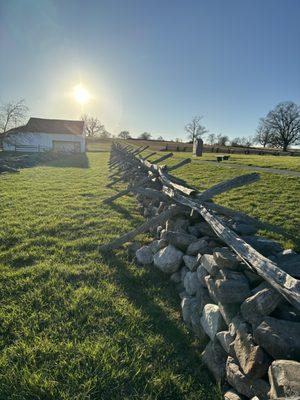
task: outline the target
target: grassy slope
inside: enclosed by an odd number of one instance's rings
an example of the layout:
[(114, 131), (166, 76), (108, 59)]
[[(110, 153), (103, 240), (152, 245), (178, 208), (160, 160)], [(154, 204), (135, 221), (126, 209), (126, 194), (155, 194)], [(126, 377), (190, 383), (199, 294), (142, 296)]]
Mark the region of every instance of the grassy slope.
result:
[(199, 357), (199, 344), (188, 334), (180, 320), (179, 311), (179, 300), (170, 282), (157, 271), (144, 268), (136, 268), (123, 253), (103, 259), (97, 254), (97, 245), (137, 225), (142, 218), (135, 213), (135, 202), (130, 198), (123, 198), (114, 207), (103, 206), (101, 201), (114, 191), (104, 188), (107, 177), (106, 165), (108, 153), (88, 153), (89, 169), (81, 156), (75, 156), (70, 165), (70, 159), (24, 170), (19, 175), (0, 175), (0, 213), (1, 217), (0, 236), (0, 287), (1, 299), (0, 322), (0, 399), (215, 399), (219, 398), (215, 388), (201, 364)]

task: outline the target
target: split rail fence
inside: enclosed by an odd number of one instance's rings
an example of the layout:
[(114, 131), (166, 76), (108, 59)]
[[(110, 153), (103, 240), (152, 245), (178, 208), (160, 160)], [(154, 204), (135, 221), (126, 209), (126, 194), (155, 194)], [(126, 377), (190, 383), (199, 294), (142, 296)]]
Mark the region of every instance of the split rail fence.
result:
[(159, 164), (174, 155), (170, 153), (166, 154), (152, 162), (147, 161), (157, 153), (153, 152), (142, 158), (141, 153), (146, 150), (148, 146), (142, 146), (137, 148), (114, 141), (111, 148), (109, 166), (111, 173), (109, 177), (111, 181), (108, 186), (113, 187), (116, 183), (124, 181), (129, 182), (127, 189), (121, 191), (104, 201), (108, 203), (131, 193), (138, 194), (167, 203), (169, 207), (154, 217), (149, 219), (139, 227), (128, 233), (105, 245), (100, 246), (99, 250), (103, 252), (111, 251), (130, 241), (137, 235), (148, 231), (153, 227), (161, 225), (168, 219), (180, 213), (184, 207), (199, 213), (210, 226), (219, 238), (231, 248), (244, 262), (250, 269), (258, 274), (300, 311), (300, 281), (289, 275), (276, 264), (261, 254), (242, 238), (233, 231), (220, 216), (237, 216), (246, 223), (252, 224), (259, 229), (267, 229), (276, 230), (273, 225), (258, 220), (245, 214), (214, 203), (213, 197), (232, 189), (258, 181), (261, 177), (256, 173), (243, 175), (217, 184), (202, 192), (188, 185), (182, 180), (170, 175), (170, 173), (191, 162), (190, 158), (185, 159), (174, 165), (168, 167)]

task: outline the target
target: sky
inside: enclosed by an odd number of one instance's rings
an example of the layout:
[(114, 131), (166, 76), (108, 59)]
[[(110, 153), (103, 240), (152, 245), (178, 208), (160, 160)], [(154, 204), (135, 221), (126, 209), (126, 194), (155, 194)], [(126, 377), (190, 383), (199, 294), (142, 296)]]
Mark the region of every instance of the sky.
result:
[[(30, 109), (30, 116), (46, 118), (78, 119), (84, 112), (99, 118), (109, 132), (117, 134), (122, 130), (129, 130), (134, 137), (147, 130), (154, 137), (162, 136), (166, 139), (187, 138), (183, 127), (196, 115), (203, 115), (203, 123), (211, 133), (227, 135), (231, 138), (254, 135), (259, 120), (280, 101), (293, 101), (300, 105), (300, 0), (107, 0), (0, 0), (0, 102), (24, 98)], [(91, 93), (91, 99), (82, 106), (74, 100), (73, 89), (79, 83)]]

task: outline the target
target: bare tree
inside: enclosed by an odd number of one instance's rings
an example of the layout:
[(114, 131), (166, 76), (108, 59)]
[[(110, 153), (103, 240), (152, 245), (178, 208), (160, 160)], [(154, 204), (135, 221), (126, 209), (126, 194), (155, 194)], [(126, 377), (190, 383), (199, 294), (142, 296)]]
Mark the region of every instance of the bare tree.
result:
[(283, 102), (278, 104), (274, 109), (270, 111), (264, 119), (260, 121), (259, 128), (268, 131), (270, 136), (270, 143), (275, 147), (282, 148), (283, 151), (287, 151), (288, 147), (293, 144), (300, 144), (300, 107), (293, 102), (289, 101), (290, 102)]
[(231, 146), (236, 147), (240, 145), (241, 145), (241, 143), (242, 139), (240, 137), (236, 137), (236, 138), (231, 139), (230, 144)]
[(164, 141), (164, 138), (161, 136), (160, 136), (156, 139), (159, 141)]
[(215, 144), (216, 140), (216, 135), (213, 133), (209, 133), (211, 134), (207, 135), (207, 138), (208, 144), (212, 145)]
[(139, 137), (139, 139), (148, 140), (152, 139), (151, 138), (151, 134), (147, 132), (143, 132)]
[(84, 122), (84, 128), (85, 136), (90, 137), (94, 137), (98, 136), (101, 137), (105, 136), (105, 129), (104, 125), (100, 122), (98, 118), (90, 116), (86, 114), (81, 117), (82, 122), (83, 120)]
[(218, 134), (216, 138), (217, 138), (217, 144), (221, 146), (226, 146), (226, 144), (229, 140), (228, 136), (220, 134)]
[(123, 139), (127, 140), (125, 139), (130, 139), (131, 137), (130, 132), (128, 131), (121, 131), (118, 136), (119, 138)]
[(0, 128), (3, 134), (10, 129), (22, 124), (27, 116), (29, 109), (26, 105), (24, 98), (16, 101), (12, 101), (1, 105), (0, 108)]
[(190, 139), (193, 143), (195, 139), (199, 138), (209, 131), (204, 127), (206, 126), (201, 125), (200, 121), (201, 121), (203, 117), (201, 116), (195, 116), (192, 120), (191, 122), (186, 125), (185, 126), (185, 130), (189, 139)]
[(255, 141), (253, 137), (249, 136), (250, 137), (244, 137), (240, 138), (239, 143), (242, 146), (246, 147), (250, 147), (254, 142)]
[(254, 137), (254, 142), (258, 144), (261, 144), (264, 148), (268, 145), (271, 144), (272, 139), (272, 135), (266, 123), (264, 118), (261, 118), (257, 129), (256, 131), (256, 135)]

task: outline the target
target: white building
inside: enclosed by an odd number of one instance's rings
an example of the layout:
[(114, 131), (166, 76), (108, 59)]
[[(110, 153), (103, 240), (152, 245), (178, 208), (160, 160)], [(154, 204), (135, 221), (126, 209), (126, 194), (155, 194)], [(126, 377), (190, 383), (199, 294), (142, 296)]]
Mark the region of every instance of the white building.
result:
[(36, 152), (49, 151), (51, 150), (59, 152), (85, 152), (84, 122), (82, 121), (59, 120), (53, 119), (30, 118), (26, 125), (14, 128), (6, 132), (5, 136), (3, 139), (3, 150), (8, 151)]

